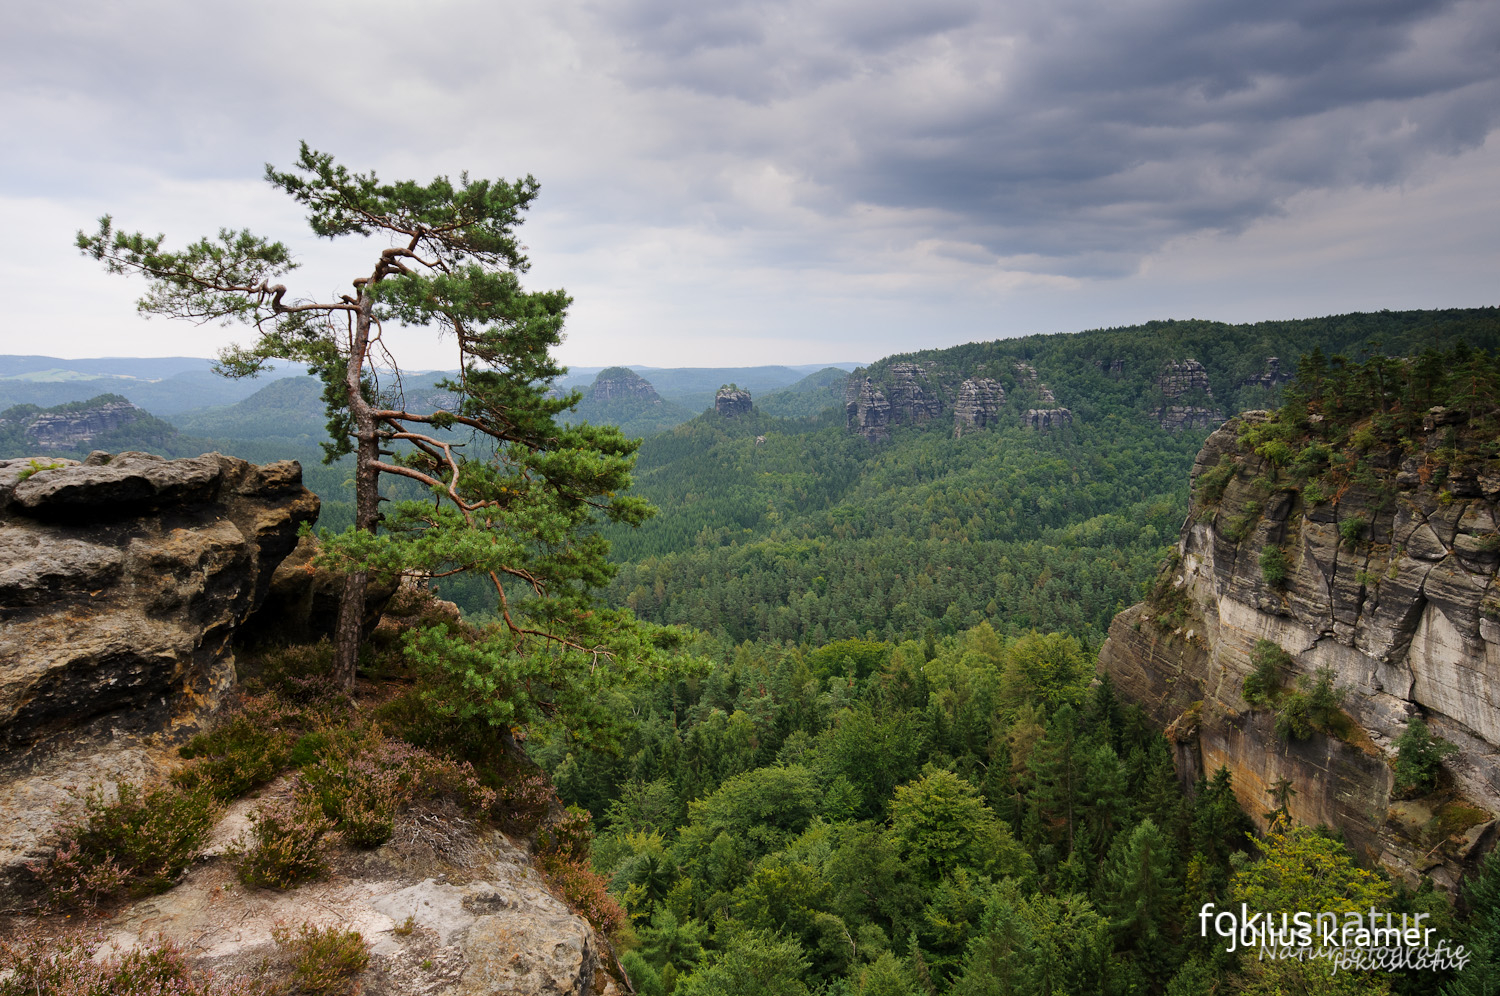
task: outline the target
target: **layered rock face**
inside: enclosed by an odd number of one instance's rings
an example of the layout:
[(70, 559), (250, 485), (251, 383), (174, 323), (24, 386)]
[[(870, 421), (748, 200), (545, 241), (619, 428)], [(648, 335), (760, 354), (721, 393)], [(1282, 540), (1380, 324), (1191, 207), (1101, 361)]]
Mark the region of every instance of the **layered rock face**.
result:
[(869, 377), (857, 374), (852, 376), (847, 386), (845, 395), (846, 427), (849, 432), (859, 434), (872, 441), (889, 438), (890, 402)]
[[(1500, 477), (1465, 463), (1439, 486), (1430, 483), (1429, 454), (1452, 442), (1439, 409), (1429, 419), (1430, 433), (1415, 452), (1378, 445), (1366, 455), (1374, 477), (1326, 501), (1320, 494), (1273, 483), (1270, 466), (1237, 443), (1241, 423), (1265, 417), (1249, 412), (1210, 435), (1194, 467), (1195, 491), (1203, 474), (1230, 475), (1216, 504), (1197, 494), (1171, 563), (1148, 601), (1116, 616), (1100, 659), (1122, 692), (1174, 732), (1184, 778), (1228, 767), (1242, 808), (1261, 824), (1274, 805), (1269, 790), (1284, 779), (1293, 790), (1286, 807), (1297, 822), (1338, 826), (1365, 860), (1382, 863), (1414, 885), (1424, 873), (1451, 891), (1467, 862), (1492, 842), (1500, 799), (1500, 536), (1496, 520)], [(1246, 703), (1243, 686), (1257, 640), (1271, 640), (1292, 656), (1295, 671), (1284, 684), (1329, 668), (1344, 694), (1350, 730), (1285, 742), (1273, 735), (1273, 712)], [(1418, 801), (1393, 799), (1393, 742), (1414, 714), (1461, 750), (1446, 763), (1450, 786)], [(1279, 585), (1268, 584), (1262, 557), (1268, 549), (1279, 550), (1287, 575)]]
[[(993, 377), (940, 374), (933, 363), (900, 362), (888, 366), (879, 382), (859, 369), (850, 377), (845, 394), (846, 428), (873, 441), (888, 439), (892, 425), (921, 424), (942, 417), (951, 408), (956, 438), (972, 430), (1000, 425), (1008, 398), (1004, 385)], [(1058, 406), (1052, 390), (1038, 381), (1036, 371), (1028, 363), (1013, 364), (1020, 383), (1016, 389), (1035, 393), (1043, 407), (1023, 417), (1022, 423), (1046, 429), (1071, 422), (1071, 412)]]
[(747, 391), (734, 388), (724, 387), (717, 392), (715, 398), (715, 412), (722, 417), (731, 418), (750, 414), (753, 408), (751, 394)]
[(133, 421), (142, 414), (140, 409), (129, 401), (121, 400), (74, 412), (38, 414), (25, 431), (26, 439), (40, 449), (74, 449), (87, 445), (95, 438)]
[(54, 816), (69, 787), (117, 777), (138, 778), (151, 773), (154, 756), (140, 738), (192, 726), (211, 713), (236, 678), (230, 636), (267, 594), (275, 568), (297, 542), (298, 528), (316, 517), (319, 500), (301, 485), (301, 467), (290, 460), (261, 467), (216, 454), (176, 461), (139, 453), (94, 454), (84, 462), (35, 458), (0, 461), (0, 811), (0, 891)]
[(218, 691), (234, 677), (227, 643), (235, 626), (265, 597), (276, 565), (295, 547), (299, 526), (316, 518), (319, 500), (301, 485), (301, 466), (291, 461), (259, 467), (218, 454), (173, 461), (143, 454), (94, 455), (85, 463), (33, 471), (39, 460), (11, 460), (0, 463), (0, 652), (0, 706), (5, 746), (14, 748), (111, 713), (126, 717), (134, 727), (161, 726), (211, 707)]
[(627, 368), (609, 368), (599, 373), (590, 391), (590, 398), (597, 402), (604, 402), (625, 399), (636, 400), (659, 404), (661, 400), (653, 386), (646, 380)]
[(1195, 359), (1189, 358), (1178, 362), (1167, 362), (1155, 384), (1166, 400), (1156, 413), (1157, 421), (1166, 430), (1176, 432), (1191, 428), (1197, 429), (1210, 428), (1224, 421), (1222, 410), (1203, 404), (1175, 404), (1185, 398), (1213, 401), (1213, 394), (1206, 368)]
[(1072, 425), (1072, 412), (1066, 408), (1053, 408), (1051, 409), (1028, 409), (1023, 418), (1023, 424), (1028, 428), (1040, 431), (1049, 431)]
[(954, 408), (955, 426), (955, 436), (961, 436), (964, 431), (998, 424), (1006, 398), (1004, 388), (992, 378), (965, 379), (960, 387)]
[(897, 363), (888, 368), (891, 382), (889, 399), (892, 419), (898, 423), (919, 423), (941, 416), (944, 407), (941, 391), (932, 373), (932, 364)]

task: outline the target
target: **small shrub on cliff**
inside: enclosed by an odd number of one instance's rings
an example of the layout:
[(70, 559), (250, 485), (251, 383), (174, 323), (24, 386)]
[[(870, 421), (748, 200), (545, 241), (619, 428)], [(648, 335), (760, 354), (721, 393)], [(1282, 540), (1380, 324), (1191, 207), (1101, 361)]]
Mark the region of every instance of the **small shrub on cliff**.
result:
[(1267, 546), (1259, 557), (1259, 562), (1263, 577), (1269, 587), (1280, 590), (1285, 588), (1290, 572), (1290, 564), (1284, 552), (1277, 546)]
[(187, 869), (204, 845), (221, 810), (213, 794), (205, 788), (186, 791), (163, 784), (143, 788), (119, 782), (113, 800), (100, 788), (87, 795), (83, 817), (55, 828), (62, 843), (45, 865), (34, 867), (57, 903), (91, 905), (116, 896), (150, 894), (165, 891)]
[(59, 469), (67, 465), (60, 462), (51, 462), (44, 464), (40, 463), (35, 459), (31, 459), (27, 467), (21, 470), (17, 478), (18, 483), (23, 482), (38, 473), (46, 470)]
[(272, 930), (273, 939), (278, 945), (289, 949), (292, 955), (292, 970), (299, 992), (321, 996), (356, 992), (355, 976), (366, 968), (369, 961), (368, 945), (357, 931), (340, 929), (335, 926), (320, 928), (304, 922), (295, 933), (286, 925), (279, 925)]
[(210, 996), (255, 996), (266, 993), (264, 987), (249, 979), (215, 978), (212, 972), (192, 973), (182, 950), (172, 942), (162, 938), (121, 954), (100, 956), (98, 943), (47, 938), (13, 944), (0, 941), (0, 996)]
[(1298, 690), (1283, 696), (1275, 717), (1274, 732), (1277, 737), (1284, 741), (1304, 740), (1312, 736), (1313, 730), (1309, 715), (1306, 696)]
[(239, 875), (242, 881), (251, 886), (287, 889), (301, 882), (322, 877), (327, 870), (322, 843), (323, 836), (334, 826), (311, 800), (293, 795), (291, 799), (277, 798), (264, 803), (250, 816), (252, 845), (239, 855)]
[(1224, 538), (1235, 544), (1242, 542), (1251, 532), (1259, 521), (1262, 510), (1262, 506), (1258, 503), (1251, 503), (1246, 505), (1243, 514), (1234, 516), (1220, 526), (1219, 531)]
[(1275, 721), (1274, 733), (1282, 740), (1304, 740), (1316, 732), (1339, 734), (1345, 722), (1340, 708), (1347, 689), (1334, 686), (1335, 675), (1330, 669), (1320, 668), (1312, 681), (1305, 676), (1299, 679), (1297, 690), (1286, 694), (1281, 698)]
[(1438, 776), (1443, 759), (1457, 752), (1459, 747), (1441, 738), (1433, 736), (1422, 718), (1414, 716), (1409, 721), (1404, 731), (1394, 742), (1397, 753), (1395, 771), (1396, 790), (1404, 795), (1422, 795), (1433, 791), (1437, 786)]
[(1268, 707), (1281, 687), (1284, 675), (1294, 661), (1290, 655), (1273, 641), (1262, 639), (1257, 641), (1249, 657), (1254, 669), (1244, 680), (1243, 693), (1245, 700), (1253, 707)]
[(1340, 522), (1338, 528), (1342, 540), (1352, 546), (1357, 543), (1363, 537), (1366, 526), (1363, 520), (1355, 518), (1347, 518)]
[(362, 736), (333, 737), (317, 763), (308, 765), (300, 774), (301, 790), (337, 827), (347, 842), (360, 848), (379, 847), (393, 836), (396, 814), (417, 800), (451, 795), (471, 810), (488, 810), (494, 803), (495, 793), (480, 783), (471, 765), (439, 757), (383, 734), (376, 726)]
[(1228, 484), (1237, 470), (1237, 464), (1229, 454), (1223, 454), (1216, 465), (1200, 474), (1196, 482), (1196, 498), (1201, 505), (1214, 506), (1220, 502)]

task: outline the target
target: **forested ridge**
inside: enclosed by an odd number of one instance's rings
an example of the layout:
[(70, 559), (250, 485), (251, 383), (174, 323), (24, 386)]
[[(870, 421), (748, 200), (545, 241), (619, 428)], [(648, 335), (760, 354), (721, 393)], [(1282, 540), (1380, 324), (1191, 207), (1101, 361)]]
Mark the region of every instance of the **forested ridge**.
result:
[(915, 635), (930, 627), (949, 635), (987, 620), (1003, 632), (1058, 628), (1097, 641), (1114, 613), (1135, 601), (1186, 513), (1186, 476), (1203, 434), (1172, 435), (1113, 417), (1100, 427), (1040, 435), (1016, 426), (954, 439), (947, 432), (903, 429), (886, 445), (847, 434), (840, 416), (806, 423), (762, 417), (730, 421), (708, 415), (646, 442), (638, 461), (637, 486), (661, 511), (638, 530), (609, 532), (621, 568), (610, 595), (655, 622), (690, 624), (738, 640), (761, 637), (818, 643), (835, 637)]

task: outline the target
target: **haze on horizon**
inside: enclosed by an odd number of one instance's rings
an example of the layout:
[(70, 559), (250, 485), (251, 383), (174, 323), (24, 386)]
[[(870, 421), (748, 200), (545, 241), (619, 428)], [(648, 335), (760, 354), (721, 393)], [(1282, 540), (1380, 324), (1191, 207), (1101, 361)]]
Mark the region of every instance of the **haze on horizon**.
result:
[[(531, 5), (363, 3), (264, 3), (254, 14), (211, 4), (84, 2), (12, 10), (3, 39), (0, 174), (0, 287), (7, 307), (0, 352), (65, 356), (210, 355), (247, 331), (139, 318), (132, 305), (143, 285), (104, 273), (72, 248), (72, 234), (108, 211), (122, 228), (166, 233), (174, 245), (232, 226), (288, 242), (306, 264), (287, 281), (296, 296), (328, 296), (367, 268), (372, 246), (315, 241), (294, 205), (260, 179), (265, 162), (288, 166), (302, 138), (354, 169), (425, 181), (437, 173), (539, 178), (543, 194), (521, 232), (533, 259), (528, 285), (566, 288), (575, 298), (562, 360), (577, 365), (725, 366), (871, 360), (897, 350), (1190, 316), (1237, 322), (1372, 310), (1495, 305), (1500, 245), (1500, 5), (1484, 1), (1322, 0), (1208, 7), (1183, 0), (1124, 5), (1082, 0), (1045, 5), (941, 0), (918, 6), (888, 0), (693, 4), (678, 0)], [(402, 362), (426, 368), (452, 367), (443, 344), (417, 334), (397, 343)]]

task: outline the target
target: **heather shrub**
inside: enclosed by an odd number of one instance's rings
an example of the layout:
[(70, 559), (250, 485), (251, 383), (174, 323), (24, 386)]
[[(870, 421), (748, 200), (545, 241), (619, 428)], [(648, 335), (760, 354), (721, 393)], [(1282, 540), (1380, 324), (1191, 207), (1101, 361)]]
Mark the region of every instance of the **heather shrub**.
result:
[(16, 944), (0, 942), (0, 996), (185, 996), (259, 996), (265, 989), (253, 980), (216, 978), (211, 972), (192, 973), (181, 949), (165, 938), (122, 954), (99, 957), (99, 943), (73, 940), (39, 939)]
[(313, 644), (296, 644), (267, 650), (262, 654), (260, 680), (268, 689), (278, 694), (288, 702), (314, 705), (335, 703), (345, 698), (342, 686), (333, 678), (334, 666), (334, 647), (326, 637)]
[(369, 962), (368, 945), (357, 931), (340, 929), (334, 926), (319, 928), (305, 922), (294, 932), (284, 924), (273, 928), (272, 937), (278, 945), (288, 948), (292, 955), (292, 970), (299, 992), (323, 996), (354, 992), (356, 985), (354, 978)]
[(528, 835), (535, 832), (547, 818), (556, 795), (548, 775), (539, 769), (526, 769), (516, 764), (511, 777), (503, 779), (496, 791), (495, 815), (502, 828), (513, 834)]
[(300, 792), (290, 799), (276, 798), (262, 804), (250, 815), (252, 844), (238, 855), (240, 879), (248, 885), (284, 889), (304, 881), (323, 877), (327, 869), (321, 840), (334, 824)]
[(118, 782), (113, 800), (98, 787), (86, 796), (82, 816), (54, 828), (61, 843), (46, 864), (33, 866), (56, 903), (93, 905), (110, 897), (164, 892), (187, 869), (206, 842), (220, 811), (218, 800), (206, 785), (186, 791), (164, 784), (142, 787)]
[(555, 853), (542, 856), (541, 864), (550, 882), (573, 911), (584, 917), (604, 936), (613, 936), (627, 921), (627, 915), (621, 904), (608, 892), (608, 878), (593, 869), (587, 856), (575, 857)]
[(208, 785), (221, 800), (230, 801), (273, 779), (287, 767), (297, 735), (291, 727), (293, 719), (272, 696), (246, 700), (237, 712), (211, 730), (193, 737), (178, 752), (193, 762), (174, 776), (174, 782), (186, 788)]
[(438, 757), (402, 741), (385, 736), (376, 726), (362, 736), (331, 737), (320, 761), (300, 772), (300, 790), (336, 825), (346, 841), (356, 847), (376, 848), (392, 837), (396, 815), (417, 800), (452, 795), (472, 811), (489, 809), (496, 794), (481, 784), (470, 765)]
[(562, 817), (546, 825), (537, 836), (537, 853), (557, 855), (568, 860), (589, 857), (593, 836), (592, 815), (588, 810), (575, 806), (569, 806)]

